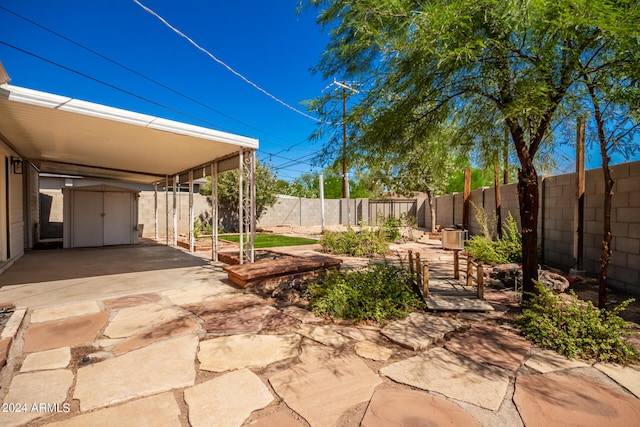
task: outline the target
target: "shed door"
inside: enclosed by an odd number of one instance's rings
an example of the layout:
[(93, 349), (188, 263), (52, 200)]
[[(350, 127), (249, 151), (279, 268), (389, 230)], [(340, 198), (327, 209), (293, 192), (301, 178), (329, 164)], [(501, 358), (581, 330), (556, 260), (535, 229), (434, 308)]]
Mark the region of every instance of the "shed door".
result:
[(131, 238), (133, 226), (132, 221), (132, 197), (131, 193), (119, 192), (104, 192), (104, 245), (111, 245), (132, 244)]
[(92, 247), (103, 246), (104, 242), (103, 223), (104, 225), (103, 214), (103, 192), (78, 191), (74, 193), (73, 214), (73, 247)]
[(120, 192), (108, 192), (76, 191), (74, 195), (73, 210), (73, 247), (96, 247), (110, 245), (132, 244), (132, 232), (133, 228), (132, 217), (132, 193)]

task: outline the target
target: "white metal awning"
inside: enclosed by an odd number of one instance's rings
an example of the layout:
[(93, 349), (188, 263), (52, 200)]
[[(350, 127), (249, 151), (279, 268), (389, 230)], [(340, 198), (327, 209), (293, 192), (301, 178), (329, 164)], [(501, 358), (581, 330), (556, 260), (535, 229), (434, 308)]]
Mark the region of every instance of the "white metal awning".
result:
[(238, 159), (232, 159), (242, 148), (252, 150), (258, 149), (258, 140), (183, 123), (6, 84), (1, 84), (0, 89), (0, 138), (24, 158), (32, 163), (43, 173), (87, 176), (139, 183), (152, 183), (164, 180), (165, 176), (185, 175), (189, 170), (202, 170), (213, 162), (228, 158), (224, 170), (237, 166)]

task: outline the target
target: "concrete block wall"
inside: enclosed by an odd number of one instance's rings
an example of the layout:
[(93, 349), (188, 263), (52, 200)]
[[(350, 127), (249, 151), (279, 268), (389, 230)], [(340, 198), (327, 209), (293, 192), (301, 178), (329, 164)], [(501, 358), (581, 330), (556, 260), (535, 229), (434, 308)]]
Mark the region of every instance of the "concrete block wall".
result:
[(544, 263), (554, 267), (575, 266), (574, 252), (574, 240), (577, 230), (577, 224), (573, 225), (576, 206), (576, 174), (572, 173), (545, 178), (542, 184), (541, 193), (541, 201), (542, 213), (539, 217), (539, 222), (542, 229), (542, 235), (538, 237), (543, 240), (544, 256)]
[[(613, 252), (608, 271), (608, 283), (612, 286), (636, 294), (640, 294), (640, 162), (634, 162), (612, 166), (612, 176), (615, 182), (611, 213), (612, 247)], [(597, 169), (586, 172), (585, 205), (584, 267), (589, 272), (595, 275), (599, 269), (602, 249), (604, 205), (604, 180), (601, 170)]]
[(448, 227), (454, 224), (454, 197), (451, 193), (450, 195), (446, 195), (440, 196), (436, 198), (436, 224), (444, 227)]

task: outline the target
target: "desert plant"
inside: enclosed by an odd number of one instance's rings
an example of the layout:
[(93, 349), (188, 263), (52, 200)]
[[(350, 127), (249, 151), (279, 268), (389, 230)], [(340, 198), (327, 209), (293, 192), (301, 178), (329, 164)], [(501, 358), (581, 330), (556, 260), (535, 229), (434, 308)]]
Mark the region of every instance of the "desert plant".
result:
[(310, 306), (317, 315), (328, 315), (332, 317), (357, 321), (366, 320), (374, 320), (378, 322), (404, 317), (417, 308), (423, 307), (424, 303), (410, 288), (411, 277), (405, 269), (386, 263), (380, 264), (370, 264), (362, 271), (350, 271), (345, 273), (334, 271), (323, 278), (309, 285), (306, 292), (310, 299)]
[(358, 231), (350, 228), (345, 232), (333, 232), (327, 231), (323, 236), (319, 242), (322, 245), (323, 251), (336, 254), (344, 254), (357, 257), (371, 257), (384, 254), (388, 248), (388, 244), (384, 230), (382, 228), (377, 230), (371, 229), (365, 229)]
[(466, 250), (472, 254), (474, 258), (489, 263), (495, 263), (499, 264), (510, 263), (520, 263), (522, 254), (522, 236), (519, 230), (517, 222), (509, 212), (504, 223), (504, 232), (502, 238), (497, 239), (493, 239), (494, 232), (490, 226), (489, 218), (484, 209), (473, 204), (476, 214), (476, 219), (481, 226), (482, 234), (480, 235), (471, 236), (466, 243)]
[(594, 307), (592, 303), (581, 301), (572, 291), (568, 301), (536, 282), (538, 293), (530, 298), (523, 306), (522, 315), (514, 322), (527, 339), (545, 348), (551, 349), (570, 358), (592, 359), (620, 363), (626, 363), (640, 358), (638, 350), (624, 340), (626, 328), (632, 326), (618, 315), (634, 300), (628, 299), (611, 311)]

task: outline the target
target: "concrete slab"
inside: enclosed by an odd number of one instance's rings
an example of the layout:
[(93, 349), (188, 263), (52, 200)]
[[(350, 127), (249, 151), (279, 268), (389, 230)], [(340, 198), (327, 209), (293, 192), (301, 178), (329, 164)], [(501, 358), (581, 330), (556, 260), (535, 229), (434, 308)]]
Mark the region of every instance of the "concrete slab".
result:
[(261, 331), (263, 322), (265, 318), (278, 312), (274, 307), (266, 305), (258, 305), (233, 313), (220, 317), (213, 318), (202, 323), (203, 330), (212, 335), (221, 336), (229, 335), (257, 333)]
[(604, 373), (619, 384), (639, 398), (640, 398), (640, 366), (636, 365), (632, 365), (622, 366), (617, 364), (603, 363), (598, 363), (594, 365), (594, 367)]
[(296, 334), (291, 335), (237, 335), (201, 341), (198, 356), (200, 363), (200, 369), (217, 372), (253, 367), (264, 367), (277, 361), (298, 356), (301, 337)]
[(508, 374), (500, 368), (484, 365), (463, 356), (458, 355), (441, 348), (433, 348), (427, 352), (382, 368), (380, 373), (398, 382), (416, 387), (425, 390), (437, 392), (449, 397), (471, 403), (494, 411), (499, 409), (506, 393), (509, 380)]
[(225, 284), (221, 283), (219, 285), (215, 286), (206, 285), (189, 287), (169, 290), (162, 292), (163, 296), (168, 298), (173, 304), (182, 306), (186, 305), (202, 303), (204, 301), (233, 294), (238, 293), (237, 289)]
[(445, 348), (456, 353), (470, 358), (481, 363), (489, 363), (503, 368), (508, 370), (515, 371), (521, 366), (524, 359), (530, 352), (531, 345), (529, 341), (502, 328), (485, 325), (472, 326), (468, 331), (454, 335), (445, 345)]
[(190, 255), (181, 250), (157, 244), (141, 244), (137, 245), (97, 248), (80, 248), (61, 251), (30, 251), (22, 257), (9, 269), (0, 276), (0, 301), (12, 301), (18, 306), (26, 306), (30, 309), (88, 300), (102, 300), (127, 295), (206, 285), (228, 287), (221, 282), (226, 276), (219, 268), (214, 267), (205, 259)]
[(381, 333), (394, 342), (405, 347), (415, 350), (423, 350), (430, 346), (436, 341), (444, 338), (445, 335), (456, 330), (462, 326), (462, 323), (454, 319), (441, 317), (425, 313), (415, 312), (405, 318), (400, 320), (391, 322), (381, 330)]
[(77, 317), (66, 320), (30, 325), (23, 334), (24, 341), (23, 352), (35, 352), (63, 347), (72, 347), (91, 344), (94, 341), (99, 331), (102, 330), (108, 319), (109, 314), (108, 311)]
[(83, 414), (67, 420), (47, 424), (48, 427), (111, 427), (115, 425), (125, 426), (148, 427), (181, 427), (180, 414), (180, 409), (172, 393), (164, 393), (158, 395), (130, 402), (114, 407), (98, 410), (94, 412)]
[(30, 324), (47, 322), (96, 313), (102, 311), (96, 301), (88, 300), (90, 301), (84, 301), (49, 307), (33, 310), (30, 317)]
[(393, 350), (383, 346), (381, 346), (370, 341), (364, 340), (356, 343), (355, 347), (355, 351), (358, 356), (378, 361), (385, 361), (389, 359), (393, 354)]
[(69, 370), (53, 370), (21, 374), (14, 376), (4, 401), (3, 409), (7, 408), (0, 417), (1, 422), (4, 427), (23, 425), (32, 420), (50, 415), (55, 412), (64, 412), (67, 395), (73, 381), (73, 373)]
[(377, 390), (373, 396), (361, 423), (361, 427), (416, 426), (481, 426), (478, 422), (461, 408), (455, 404), (439, 397), (433, 396), (427, 393), (410, 390)]
[(566, 376), (554, 374), (545, 375), (522, 375), (517, 377), (514, 395), (513, 399), (526, 426), (530, 427), (566, 424), (585, 426), (630, 426), (636, 420), (640, 419), (640, 400), (631, 395), (617, 391), (591, 378), (578, 376)]
[(60, 369), (66, 368), (69, 364), (71, 359), (71, 351), (70, 347), (62, 347), (64, 348), (55, 349), (34, 353), (28, 354), (22, 364), (19, 372), (25, 372), (45, 370)]
[(363, 361), (354, 355), (337, 355), (334, 349), (316, 346), (305, 346), (300, 364), (271, 376), (269, 381), (276, 392), (288, 406), (303, 417), (313, 426), (332, 426), (336, 424), (340, 417), (348, 408), (370, 399), (375, 388), (381, 381), (380, 377), (370, 370)]
[(215, 378), (187, 389), (184, 392), (184, 398), (189, 408), (189, 421), (192, 427), (210, 426), (225, 427), (234, 427), (242, 425), (253, 411), (263, 408), (273, 401), (273, 397), (266, 386), (257, 376), (247, 369), (242, 369)]
[(345, 345), (351, 341), (349, 339), (333, 330), (330, 326), (316, 326), (308, 324), (304, 324), (298, 329), (298, 333), (303, 336), (327, 346), (340, 347)]
[(137, 306), (120, 309), (110, 321), (105, 329), (103, 334), (110, 338), (124, 338), (133, 336), (151, 328), (185, 316), (188, 314), (177, 307), (164, 305), (156, 303), (150, 303)]
[(141, 293), (143, 294), (130, 295), (104, 300), (103, 304), (106, 310), (113, 310), (146, 304), (151, 303), (161, 303), (162, 297), (157, 293)]
[(537, 350), (531, 354), (531, 356), (525, 361), (525, 366), (544, 374), (569, 369), (590, 367), (588, 363), (575, 359), (569, 359), (562, 355), (561, 355), (554, 351), (548, 350)]
[(434, 293), (429, 296), (426, 300), (426, 305), (429, 310), (440, 311), (493, 311), (494, 307), (486, 301), (484, 300), (472, 297), (466, 297), (451, 295), (452, 296), (444, 295), (438, 295)]
[(74, 398), (80, 400), (80, 408), (84, 411), (132, 399), (146, 396), (193, 385), (195, 380), (194, 359), (199, 340), (194, 334), (159, 342), (117, 357), (79, 368), (78, 370)]
[(154, 327), (140, 334), (134, 336), (116, 344), (111, 351), (116, 356), (151, 344), (155, 342), (197, 331), (200, 329), (200, 325), (193, 320), (188, 318), (183, 317), (175, 319)]

